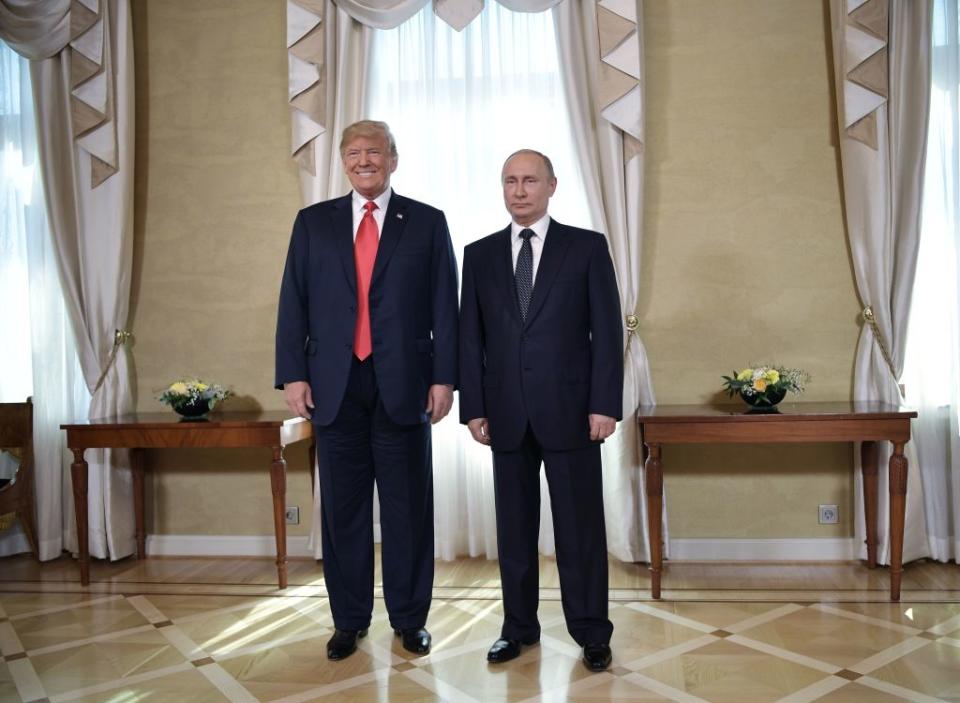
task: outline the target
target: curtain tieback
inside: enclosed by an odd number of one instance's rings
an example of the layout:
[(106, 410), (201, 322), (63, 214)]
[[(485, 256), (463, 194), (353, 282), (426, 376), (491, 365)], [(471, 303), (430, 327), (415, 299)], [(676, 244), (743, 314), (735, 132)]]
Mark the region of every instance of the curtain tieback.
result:
[(870, 325), (883, 357), (894, 380), (898, 382), (896, 370), (876, 320), (875, 315), (870, 305), (866, 305), (862, 312), (862, 316), (865, 322)]
[(108, 362), (100, 376), (96, 385), (93, 391), (93, 395), (100, 389), (108, 372), (114, 363), (119, 347), (132, 339), (132, 333), (126, 330), (119, 330), (115, 330), (113, 346), (111, 350)]
[(625, 316), (625, 327), (627, 331), (627, 340), (624, 352), (624, 359), (626, 360), (629, 354), (631, 341), (635, 335), (639, 327), (639, 318), (633, 314), (629, 314)]

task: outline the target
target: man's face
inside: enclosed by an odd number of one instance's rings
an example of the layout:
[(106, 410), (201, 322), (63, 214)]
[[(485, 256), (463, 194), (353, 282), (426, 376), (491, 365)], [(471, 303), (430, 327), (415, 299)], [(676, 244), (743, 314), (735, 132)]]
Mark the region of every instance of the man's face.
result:
[(362, 196), (371, 199), (377, 197), (389, 187), (390, 175), (397, 169), (398, 158), (391, 155), (389, 145), (384, 137), (373, 137), (359, 136), (347, 143), (342, 152), (342, 160), (345, 172), (354, 190)]
[(556, 178), (550, 178), (545, 163), (537, 154), (521, 153), (509, 159), (504, 166), (502, 173), (502, 183), (505, 206), (517, 223), (524, 226), (534, 223), (546, 214), (550, 197), (554, 194), (557, 183)]

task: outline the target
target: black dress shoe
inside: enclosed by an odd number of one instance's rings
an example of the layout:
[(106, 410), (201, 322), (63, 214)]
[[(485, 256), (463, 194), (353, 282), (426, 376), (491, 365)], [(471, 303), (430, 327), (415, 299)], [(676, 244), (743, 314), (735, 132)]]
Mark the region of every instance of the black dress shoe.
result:
[(583, 661), (586, 667), (592, 671), (603, 671), (610, 667), (612, 658), (611, 647), (607, 644), (588, 644), (583, 647)]
[(539, 641), (539, 637), (535, 637), (528, 640), (524, 640), (505, 638), (498, 639), (490, 648), (487, 655), (487, 661), (491, 663), (503, 663), (514, 659), (520, 655), (523, 645), (530, 645), (535, 644)]
[(357, 648), (357, 640), (366, 636), (368, 631), (367, 629), (356, 631), (347, 631), (336, 629), (327, 644), (327, 657), (331, 660), (341, 660), (351, 655)]
[(412, 653), (423, 655), (429, 653), (431, 646), (432, 639), (430, 633), (424, 628), (412, 628), (403, 630), (394, 628), (394, 633), (401, 638), (404, 649)]

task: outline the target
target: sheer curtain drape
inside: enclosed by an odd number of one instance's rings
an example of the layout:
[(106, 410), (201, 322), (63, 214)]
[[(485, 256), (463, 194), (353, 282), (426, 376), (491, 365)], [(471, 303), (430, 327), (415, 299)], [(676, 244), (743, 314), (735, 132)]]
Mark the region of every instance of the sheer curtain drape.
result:
[[(857, 289), (864, 308), (864, 321), (855, 356), (854, 399), (901, 404), (898, 382), (903, 371), (907, 329), (919, 241), (920, 205), (930, 80), (930, 29), (932, 0), (830, 0), (835, 82), (837, 90), (841, 165), (846, 223)], [(879, 562), (890, 563), (888, 485), (892, 485), (899, 499), (906, 502), (906, 518), (902, 557), (904, 562), (928, 555), (923, 498), (913, 441), (906, 448), (909, 467), (905, 482), (898, 465), (879, 472)], [(861, 473), (856, 471), (855, 532), (862, 558), (866, 556)], [(880, 466), (885, 468), (892, 452), (888, 442), (879, 447)], [(855, 452), (855, 465), (860, 469), (860, 455)]]
[[(10, 42), (18, 53), (30, 59), (30, 74), (37, 121), (37, 147), (42, 181), (58, 273), (74, 335), (83, 376), (92, 397), (86, 412), (57, 418), (105, 417), (132, 411), (133, 393), (125, 333), (129, 308), (133, 239), (133, 51), (129, 0), (33, 0), (0, 0), (0, 39)], [(132, 502), (132, 480), (125, 450), (88, 450), (89, 552), (96, 557), (120, 558), (135, 550)], [(65, 506), (66, 549), (77, 549), (72, 499)]]
[[(525, 146), (543, 151), (552, 158), (560, 185), (550, 205), (551, 215), (561, 221), (607, 232), (617, 264), (618, 281), (628, 289), (625, 309), (633, 311), (636, 277), (629, 272), (638, 265), (625, 224), (641, 210), (641, 202), (623, 196), (623, 188), (642, 189), (642, 180), (624, 181), (623, 140), (618, 129), (593, 113), (590, 103), (597, 72), (578, 81), (568, 78), (585, 62), (595, 68), (600, 52), (566, 24), (558, 25), (567, 31), (558, 36), (551, 13), (516, 13), (492, 2), (460, 33), (454, 32), (427, 8), (395, 30), (375, 33), (367, 105), (368, 116), (389, 121), (397, 135), (402, 155), (393, 183), (397, 190), (439, 206), (446, 212), (458, 257), (467, 243), (504, 227), (510, 221), (502, 201), (499, 175), (506, 155)], [(434, 428), (434, 483), (437, 499), (437, 555), (446, 559), (462, 554), (495, 556), (496, 548), (490, 449), (474, 443), (465, 429), (448, 420)], [(639, 455), (635, 434), (628, 420), (604, 446), (604, 489), (610, 551), (621, 559), (637, 560), (645, 554), (638, 473)], [(540, 550), (546, 554), (554, 551), (548, 493), (542, 488)], [(649, 379), (633, 376), (626, 396), (632, 411), (638, 387), (649, 400)], [(573, 26), (580, 22), (579, 11), (596, 14), (594, 3), (566, 3)], [(619, 171), (620, 197), (610, 198), (602, 189), (614, 179), (605, 167)], [(612, 144), (620, 161), (610, 165), (596, 154)], [(584, 90), (580, 100), (570, 100), (564, 88)], [(643, 354), (638, 339), (633, 353)]]
[(903, 380), (908, 404), (920, 411), (914, 423), (913, 433), (922, 481), (930, 555), (939, 561), (960, 560), (960, 392), (960, 202), (960, 50), (957, 0), (935, 0), (932, 39), (932, 72), (926, 168), (924, 182), (923, 217)]
[[(505, 157), (519, 148), (530, 147), (550, 155), (560, 184), (549, 209), (556, 219), (577, 226), (600, 228), (586, 201), (585, 188), (574, 145), (558, 66), (553, 19), (550, 13), (513, 13), (497, 3), (487, 3), (479, 16), (459, 33), (437, 18), (428, 7), (394, 30), (374, 32), (366, 115), (387, 121), (397, 136), (400, 163), (391, 183), (398, 192), (434, 204), (446, 213), (459, 262), (466, 244), (504, 227), (510, 221), (502, 200), (500, 173)], [(462, 554), (497, 556), (490, 449), (473, 441), (466, 429), (457, 423), (458, 410), (455, 405), (448, 418), (433, 429), (437, 556), (448, 560)], [(542, 494), (540, 548), (545, 554), (555, 551), (548, 493), (544, 483)]]
[[(656, 403), (646, 351), (639, 333), (639, 321), (635, 315), (640, 284), (644, 178), (643, 23), (642, 0), (616, 6), (617, 14), (605, 8), (599, 13), (596, 0), (567, 1), (554, 6), (561, 71), (580, 166), (583, 172), (589, 205), (608, 239), (617, 277), (621, 306), (625, 316), (623, 422), (603, 446), (604, 478), (608, 550), (617, 558), (628, 561), (649, 561), (650, 552), (647, 525), (647, 499), (636, 414), (638, 406)], [(670, 545), (663, 502), (663, 540)], [(610, 61), (619, 67), (615, 72)]]
[[(35, 121), (28, 62), (0, 41), (0, 227), (0, 328), (6, 332), (0, 350), (0, 402), (20, 402), (32, 394), (34, 405), (34, 457), (39, 557), (43, 560), (58, 558), (64, 546), (62, 517), (72, 495), (68, 481), (70, 460), (59, 425), (64, 417), (80, 417), (91, 399), (85, 385), (57, 271), (56, 256), (46, 218), (37, 153)], [(19, 525), (0, 536), (0, 557), (30, 550)]]

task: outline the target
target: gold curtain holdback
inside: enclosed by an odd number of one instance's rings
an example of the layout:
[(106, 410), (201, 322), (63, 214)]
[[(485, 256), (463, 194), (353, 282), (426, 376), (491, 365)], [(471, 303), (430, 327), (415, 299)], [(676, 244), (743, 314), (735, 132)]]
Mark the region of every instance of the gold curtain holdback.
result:
[(633, 314), (629, 314), (625, 316), (625, 327), (627, 331), (627, 341), (624, 352), (625, 361), (629, 354), (630, 344), (633, 337), (636, 333), (639, 327), (639, 318)]
[[(883, 357), (887, 364), (889, 370), (895, 381), (897, 381), (897, 374), (883, 337), (871, 306), (868, 305), (863, 308), (862, 315), (863, 319), (866, 324), (870, 325)], [(903, 390), (899, 385), (902, 394)]]
[(116, 357), (117, 352), (120, 346), (129, 343), (133, 338), (132, 333), (126, 330), (116, 329), (114, 335), (114, 339), (108, 362), (100, 376), (96, 385), (93, 391), (93, 395), (100, 389), (108, 372), (112, 366)]

